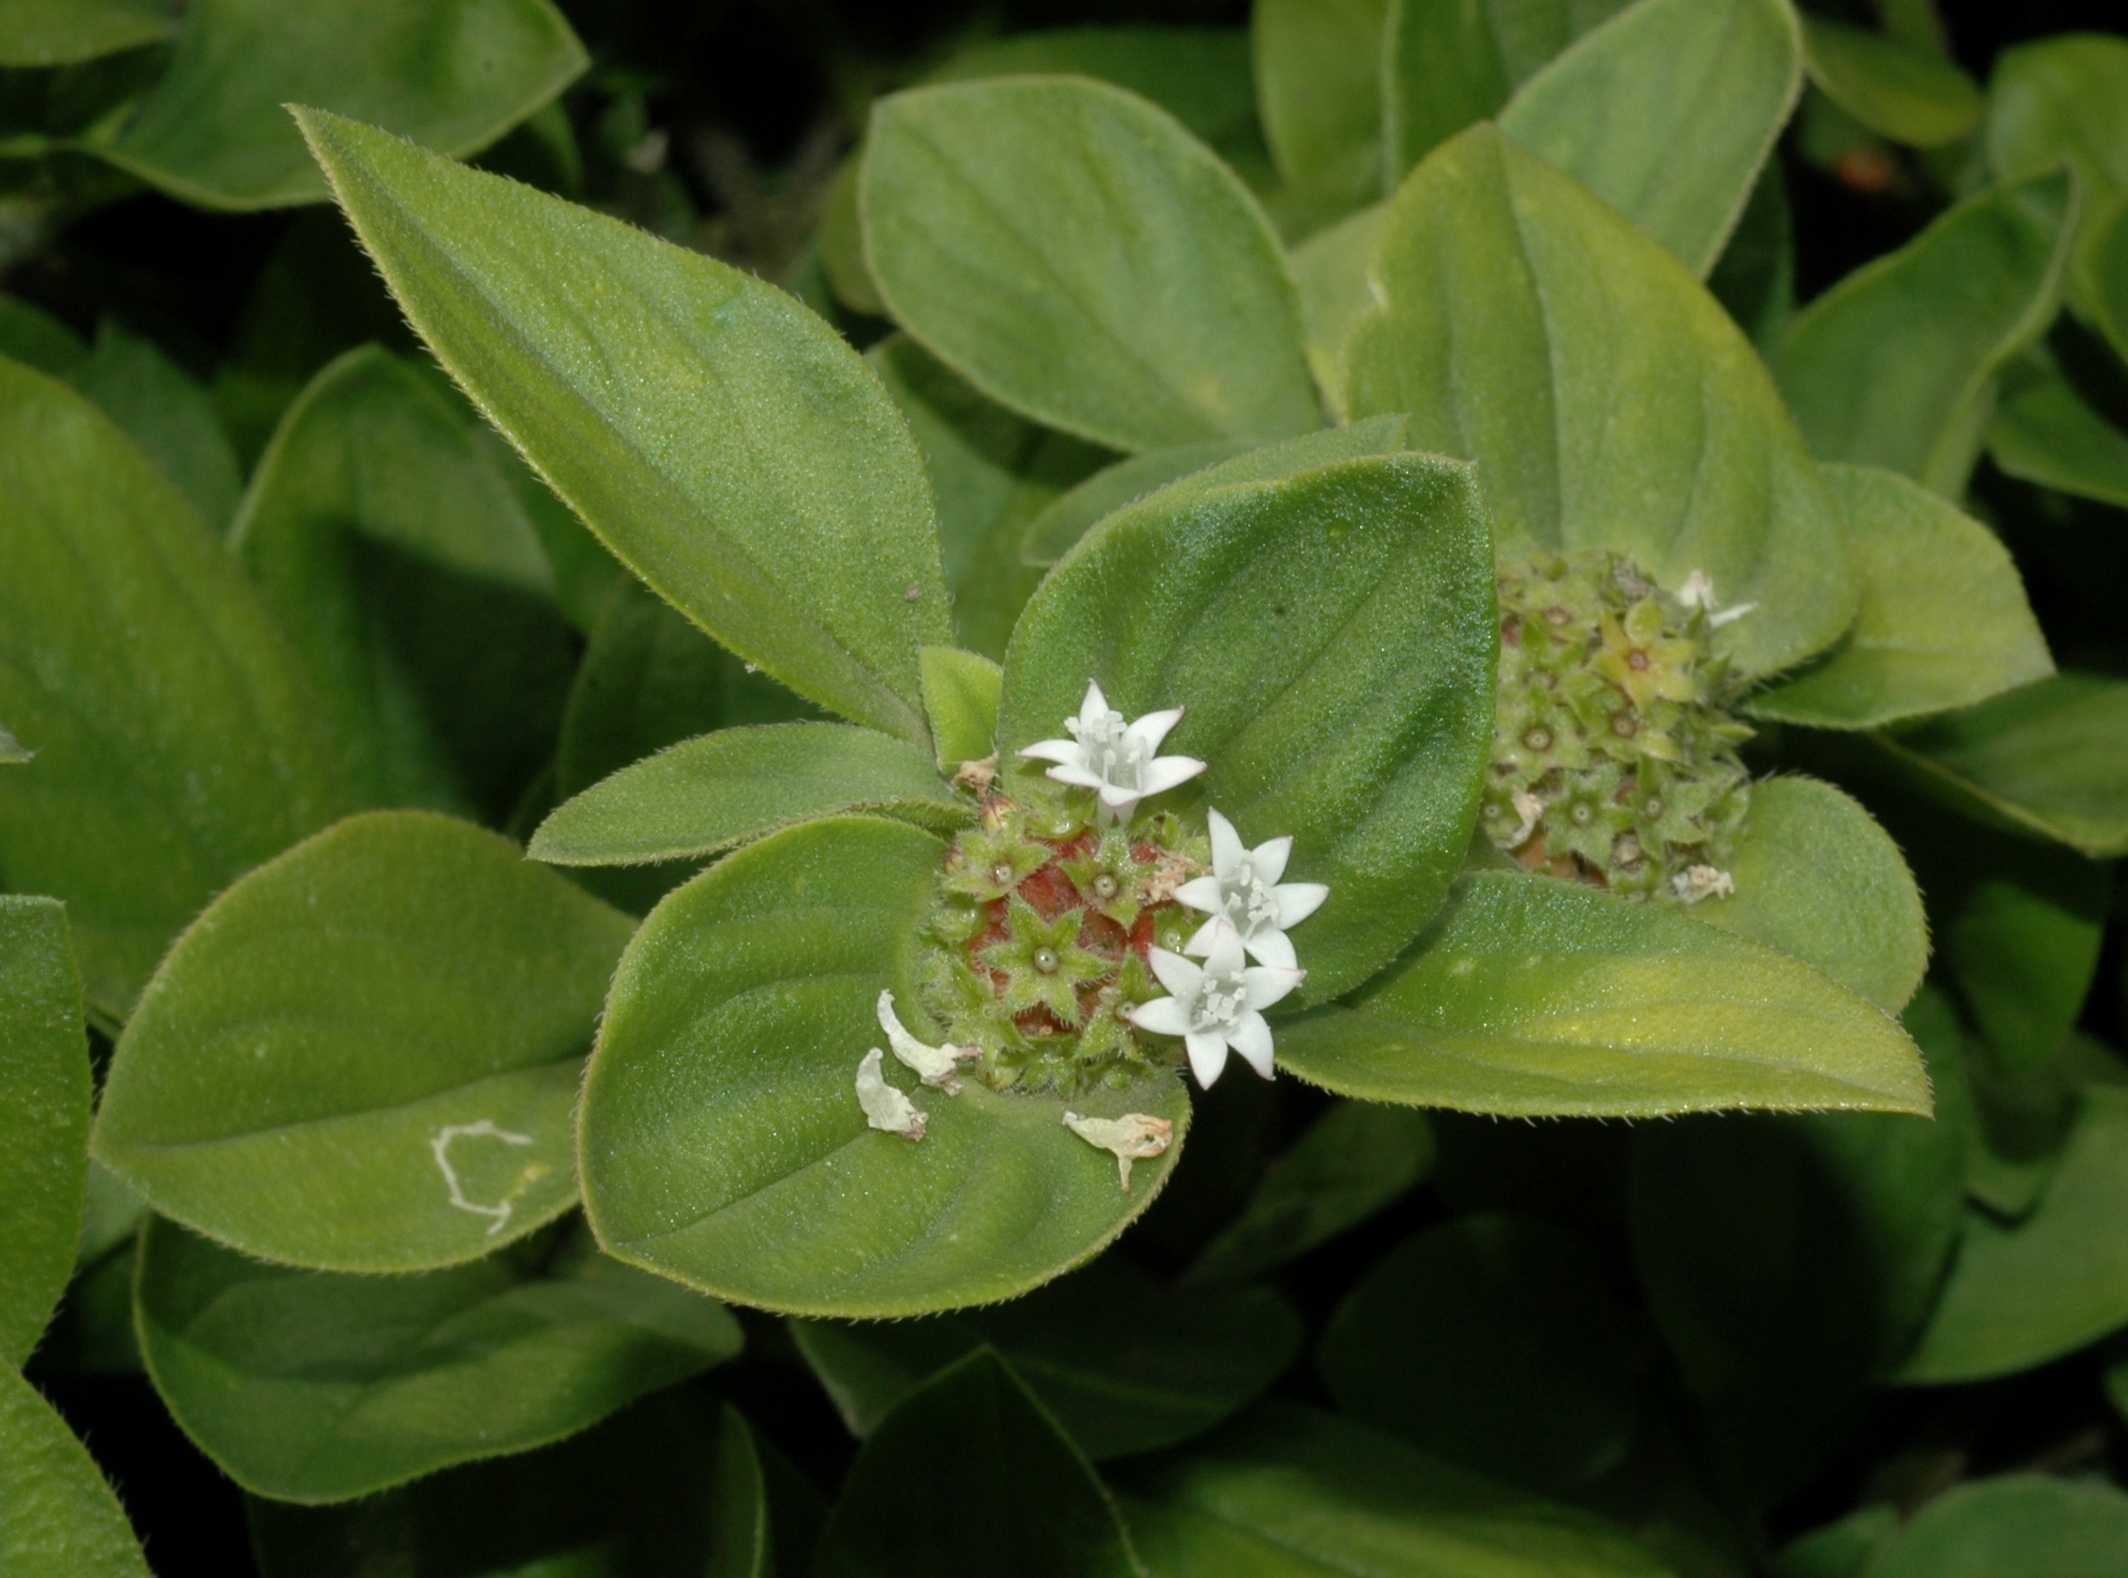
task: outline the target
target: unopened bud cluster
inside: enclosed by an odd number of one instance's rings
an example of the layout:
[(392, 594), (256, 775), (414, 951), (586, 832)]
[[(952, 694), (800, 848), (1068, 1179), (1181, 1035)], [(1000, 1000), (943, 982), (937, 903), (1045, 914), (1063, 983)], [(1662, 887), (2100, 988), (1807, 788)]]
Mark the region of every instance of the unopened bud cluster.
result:
[(1503, 569), (1498, 578), (1502, 634), (1494, 739), (1480, 822), (1492, 843), (1531, 868), (1604, 886), (1629, 897), (1694, 901), (1734, 889), (1727, 867), (1748, 813), (1749, 782), (1735, 748), (1753, 732), (1725, 709), (1734, 692), (1727, 662), (1710, 649), (1714, 627), (1744, 611), (1717, 612), (1705, 577), (1695, 576), (1682, 595), (1664, 592), (1615, 552), (1596, 550), (1561, 555), (1543, 551)]

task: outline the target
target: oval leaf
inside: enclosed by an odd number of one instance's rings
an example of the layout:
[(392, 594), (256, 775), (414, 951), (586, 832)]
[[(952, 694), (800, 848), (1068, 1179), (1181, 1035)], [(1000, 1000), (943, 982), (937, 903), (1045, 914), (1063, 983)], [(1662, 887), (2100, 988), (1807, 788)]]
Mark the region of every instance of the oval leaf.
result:
[(1997, 409), (1988, 432), (1988, 452), (1997, 467), (2012, 477), (2128, 510), (2128, 436), (2090, 407), (2067, 380), (2049, 373), (2006, 395)]
[(217, 209), (250, 210), (321, 201), (327, 189), (288, 119), (286, 105), (305, 102), (370, 121), (453, 156), (476, 152), (551, 99), (589, 63), (563, 16), (546, 0), (377, 0), (320, 12), (295, 0), (198, 0), (188, 8), (169, 69), (115, 140), (96, 150), (121, 167), (186, 202)]
[(1752, 348), (1722, 309), (1669, 254), (1595, 196), (1489, 127), (1476, 127), (1439, 149), (1409, 178), (1385, 212), (1370, 277), (1379, 304), (1356, 323), (1345, 349), (1350, 414), (1411, 413), (1410, 444), (1478, 460), (1499, 544), (1616, 549), (1664, 586), (1681, 587), (1694, 569), (1710, 576), (1725, 601), (1758, 603), (1757, 611), (1727, 627), (1725, 649), (1749, 675), (1781, 669), (1830, 644), (1848, 624), (1855, 607), (1836, 508)]
[(1394, 0), (1257, 0), (1249, 15), (1258, 102), (1265, 138), (1280, 176), (1304, 194), (1308, 217), (1331, 216), (1376, 196), (1380, 188), (1381, 112), (1379, 61), (1386, 18)]
[(150, 1578), (149, 1570), (118, 1501), (88, 1453), (57, 1414), (12, 1366), (0, 1363), (0, 1569), (39, 1578)]
[(787, 294), (743, 272), (512, 182), (465, 169), (373, 128), (318, 111), (298, 115), (345, 211), (413, 323), (462, 387), (611, 549), (657, 591), (728, 646), (811, 700), (885, 731), (924, 741), (916, 649), (951, 640), (933, 508), (917, 447), (890, 399), (836, 333)]
[(1264, 1391), (1288, 1368), (1302, 1341), (1300, 1320), (1277, 1294), (1260, 1287), (1206, 1291), (1169, 1291), (1124, 1262), (1108, 1257), (1027, 1297), (984, 1311), (905, 1324), (792, 1322), (797, 1344), (855, 1435), (867, 1438), (909, 1394), (936, 1372), (987, 1342), (1005, 1358), (1081, 1450), (1096, 1461), (1172, 1446), (1213, 1426)]
[(1666, 1578), (1673, 1570), (1624, 1533), (1590, 1514), (1516, 1490), (1422, 1454), (1392, 1438), (1327, 1413), (1284, 1402), (1260, 1407), (1190, 1451), (1154, 1461), (1123, 1479), (1125, 1515), (1151, 1566), (1163, 1578), (1225, 1578), (1236, 1573), (1278, 1578), (1315, 1578), (1319, 1575), (1432, 1574), (1493, 1578), (1543, 1573), (1548, 1578)]
[(1956, 141), (1977, 124), (1986, 103), (1976, 84), (1951, 60), (1905, 41), (1807, 13), (1802, 19), (1806, 66), (1813, 84), (1868, 130), (1911, 147), (1933, 147)]
[(1052, 566), (1099, 521), (1119, 509), (1175, 481), (1248, 451), (1252, 446), (1245, 440), (1213, 440), (1199, 443), (1154, 450), (1126, 458), (1102, 469), (1060, 496), (1027, 524), (1021, 554), (1027, 564)]
[(1813, 451), (1824, 459), (1860, 462), (1902, 473), (1949, 497), (1959, 496), (1985, 437), (1997, 371), (2044, 332), (2057, 313), (2075, 216), (2075, 198), (2067, 172), (2054, 170), (1986, 190), (1951, 208), (1904, 248), (1866, 264), (1822, 294), (1796, 318), (1768, 359)]
[(414, 1276), (354, 1278), (267, 1266), (157, 1219), (143, 1237), (136, 1296), (143, 1355), (155, 1386), (183, 1428), (234, 1480), (255, 1493), (309, 1503), (354, 1499), (453, 1464), (526, 1450), (573, 1434), (634, 1399), (733, 1357), (742, 1344), (738, 1323), (721, 1305), (603, 1257), (581, 1231), (541, 1254), (533, 1244), (457, 1268)]
[(2098, 1578), (2119, 1562), (2121, 1550), (2128, 1549), (2128, 1496), (2112, 1484), (2012, 1473), (1957, 1486), (1926, 1504), (1868, 1563), (1865, 1578), (2029, 1578), (2038, 1574)]
[(1633, 1349), (1640, 1336), (1605, 1288), (1603, 1265), (1581, 1240), (1549, 1223), (1486, 1212), (1429, 1229), (1376, 1262), (1338, 1307), (1321, 1339), (1316, 1359), (1332, 1395), (1346, 1413), (1429, 1452), (1516, 1484), (1558, 1489), (1595, 1479), (1619, 1463), (1634, 1437)]
[[(929, 1312), (1015, 1296), (1089, 1258), (1146, 1207), (1173, 1166), (1189, 1111), (1181, 1085), (1167, 1082), (1073, 1098), (1073, 1109), (1104, 1117), (1143, 1111), (1176, 1123), (1176, 1146), (1135, 1168), (1129, 1192), (1118, 1191), (1114, 1161), (1064, 1130), (1062, 1098), (995, 1092), (970, 1079), (956, 1096), (915, 1088), (930, 1127), (920, 1142), (869, 1128), (854, 1091), (858, 1061), (882, 1040), (875, 1003), (885, 988), (919, 1037), (929, 1029), (916, 1009), (916, 951), (946, 848), (916, 827), (850, 816), (803, 824), (743, 849), (668, 897), (644, 924), (616, 974), (586, 1084), (580, 1139), (587, 1212), (608, 1252), (732, 1301), (800, 1314), (865, 1318)], [(892, 1083), (914, 1087), (913, 1075), (889, 1062)]]
[(575, 658), (575, 639), (553, 604), (553, 580), (539, 535), (473, 418), (414, 368), (375, 345), (351, 351), (319, 372), (290, 408), (262, 457), (231, 530), (231, 540), (301, 658), (342, 745), (343, 772), (368, 802), (502, 816), (551, 752)]
[(575, 1199), (571, 1120), (579, 1072), (607, 981), (634, 923), (523, 857), (509, 841), (447, 818), (407, 811), (353, 817), (257, 871), (214, 903), (173, 949), (118, 1046), (94, 1135), (97, 1157), (164, 1214), (254, 1256), (322, 1269), (370, 1272), (417, 1270), (475, 1258), (561, 1214)]
[(2128, 681), (2098, 675), (2069, 673), (2036, 683), (1879, 741), (1917, 784), (1959, 809), (2001, 827), (2062, 842), (2096, 860), (2128, 855)]
[(1164, 111), (1120, 89), (1077, 78), (1015, 78), (909, 90), (877, 106), (859, 188), (870, 268), (895, 319), (930, 351), (995, 400), (1048, 425), (1127, 452), (1231, 437), (1264, 442), (1322, 426), (1322, 413), (1304, 357), (1298, 298), (1275, 233), (1238, 178)]
[(1783, 0), (1641, 0), (1576, 42), (1520, 87), (1498, 116), (1500, 130), (1603, 197), (1702, 278), (1711, 270), (1801, 89), (1802, 42), (1794, 12)]
[(1849, 553), (1862, 585), (1862, 606), (1847, 637), (1815, 665), (1752, 695), (1745, 708), (1754, 715), (1823, 728), (1863, 729), (1966, 706), (2053, 674), (2053, 663), (2013, 561), (1995, 534), (1936, 495), (1890, 471), (1835, 464), (1824, 471), (1847, 516)]
[(708, 855), (796, 822), (847, 810), (877, 810), (947, 830), (972, 819), (973, 811), (940, 776), (929, 754), (904, 741), (846, 724), (795, 722), (724, 730), (683, 742), (619, 772), (562, 805), (541, 824), (528, 849), (531, 858), (559, 865), (626, 865)]
[(15, 0), (0, 20), (0, 67), (44, 67), (71, 63), (159, 41), (172, 30), (172, 17), (163, 0)]
[(1651, 1116), (1724, 1108), (1848, 1108), (1928, 1114), (1930, 1089), (1918, 1053), (1894, 1021), (1799, 960), (1655, 905), (1633, 904), (1590, 888), (1544, 877), (1481, 872), (1462, 879), (1447, 908), (1400, 962), (1348, 1008), (1330, 1007), (1283, 1027), (1278, 1060), (1300, 1077), (1355, 1098), (1521, 1116)]
[(1329, 883), (1330, 899), (1299, 935), (1309, 997), (1327, 998), (1358, 984), (1389, 960), (1435, 910), (1465, 851), (1489, 740), (1497, 613), (1485, 516), (1470, 469), (1431, 456), (1391, 455), (1319, 465), (1283, 480), (1217, 486), (1186, 481), (1113, 518), (1071, 553), (1030, 602), (1007, 656), (999, 738), (1003, 754), (1056, 734), (1093, 679), (1128, 717), (1179, 705), (1186, 713), (1168, 745), (1209, 763), (1204, 794), (1251, 842), (1294, 836), (1293, 879)]
[(1920, 893), (1898, 847), (1858, 801), (1830, 785), (1810, 778), (1782, 777), (1752, 786), (1747, 829), (1729, 864), (1735, 894), (1703, 900), (1692, 912), (1696, 918), (1799, 957), (1890, 1013), (1899, 1013), (1918, 987), (1929, 958), (1929, 933)]
[(2037, 1204), (2023, 1221), (2009, 1226), (1983, 1211), (1968, 1211), (1963, 1246), (1921, 1338), (1896, 1378), (1907, 1383), (1955, 1383), (2015, 1373), (2070, 1353), (2128, 1323), (2128, 1247), (2119, 1230), (2119, 1203), (2128, 1188), (2128, 1090), (2095, 1084), (2082, 1091), (2063, 1155)]
[(1108, 1491), (1018, 1376), (992, 1351), (984, 1348), (929, 1381), (890, 1416), (858, 1455), (811, 1569), (822, 1578), (972, 1578), (1000, 1572), (1032, 1578), (1145, 1578)]
[(66, 387), (12, 362), (0, 361), (0, 705), (0, 716), (35, 759), (0, 776), (0, 883), (18, 891), (51, 893), (66, 902), (89, 1005), (110, 1024), (122, 1021), (170, 942), (218, 889), (349, 808), (299, 664), (235, 562), (178, 489), (100, 412)]
[(8, 1246), (0, 1261), (0, 1363), (25, 1362), (71, 1277), (83, 1231), (91, 1081), (80, 984), (69, 941), (64, 907), (52, 899), (0, 895), (0, 1242)]

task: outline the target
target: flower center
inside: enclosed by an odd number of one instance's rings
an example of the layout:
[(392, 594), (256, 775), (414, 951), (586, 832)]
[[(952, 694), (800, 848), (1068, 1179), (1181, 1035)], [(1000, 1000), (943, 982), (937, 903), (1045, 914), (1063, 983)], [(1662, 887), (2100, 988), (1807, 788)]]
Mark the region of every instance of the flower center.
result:
[(1191, 1028), (1196, 1032), (1225, 1033), (1238, 1028), (1247, 1012), (1247, 989), (1243, 974), (1239, 970), (1219, 973), (1207, 972), (1190, 1015)]

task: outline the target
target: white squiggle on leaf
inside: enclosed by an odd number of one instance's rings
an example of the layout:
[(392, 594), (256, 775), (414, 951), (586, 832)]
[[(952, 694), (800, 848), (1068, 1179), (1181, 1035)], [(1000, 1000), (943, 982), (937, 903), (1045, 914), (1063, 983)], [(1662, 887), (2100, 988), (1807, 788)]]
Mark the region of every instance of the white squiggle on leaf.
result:
[[(490, 1118), (467, 1124), (444, 1125), (429, 1138), (430, 1150), (449, 1190), (449, 1202), (454, 1208), (490, 1219), (487, 1237), (502, 1232), (512, 1215), (514, 1190), (494, 1205), (484, 1205), (469, 1199), (464, 1193), (461, 1181), (449, 1158), (450, 1146), (459, 1139), (482, 1138), (493, 1139), (512, 1146), (530, 1146), (533, 1142), (532, 1137), (502, 1129)], [(527, 1175), (520, 1180), (519, 1189), (547, 1169), (527, 1169)]]

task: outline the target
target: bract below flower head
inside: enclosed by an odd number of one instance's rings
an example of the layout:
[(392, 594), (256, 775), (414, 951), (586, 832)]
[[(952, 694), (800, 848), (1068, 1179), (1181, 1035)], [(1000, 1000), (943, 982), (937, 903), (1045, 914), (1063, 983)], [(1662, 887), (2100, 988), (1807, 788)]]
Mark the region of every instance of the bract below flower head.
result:
[(1301, 984), (1306, 971), (1272, 966), (1248, 966), (1240, 933), (1222, 916), (1216, 916), (1202, 967), (1190, 958), (1156, 947), (1149, 951), (1153, 972), (1172, 995), (1139, 1005), (1129, 1014), (1133, 1023), (1156, 1034), (1181, 1037), (1200, 1086), (1209, 1087), (1223, 1071), (1230, 1048), (1267, 1080), (1273, 1076), (1273, 1035), (1262, 1011), (1283, 999)]
[(1041, 741), (1020, 750), (1020, 757), (1054, 763), (1045, 774), (1054, 781), (1095, 791), (1105, 820), (1129, 820), (1142, 799), (1171, 789), (1206, 771), (1206, 763), (1190, 757), (1156, 755), (1160, 744), (1183, 715), (1182, 707), (1157, 711), (1128, 722), (1109, 705), (1098, 683), (1090, 680), (1078, 717), (1064, 720), (1070, 738)]
[(1294, 947), (1286, 932), (1314, 913), (1328, 897), (1328, 886), (1318, 883), (1280, 883), (1293, 843), (1291, 836), (1269, 840), (1250, 851), (1228, 819), (1214, 808), (1208, 815), (1214, 874), (1189, 881), (1176, 890), (1176, 900), (1211, 917), (1191, 938), (1183, 951), (1200, 956), (1209, 952), (1221, 918), (1235, 929), (1247, 954), (1260, 964), (1292, 970), (1298, 965)]

